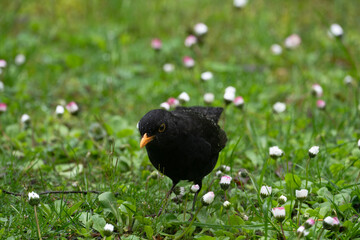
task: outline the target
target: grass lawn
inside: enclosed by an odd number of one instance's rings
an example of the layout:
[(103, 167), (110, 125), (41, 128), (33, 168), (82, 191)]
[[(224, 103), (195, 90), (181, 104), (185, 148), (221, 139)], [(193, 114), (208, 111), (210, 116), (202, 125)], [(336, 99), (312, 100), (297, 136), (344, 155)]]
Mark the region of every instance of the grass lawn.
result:
[[(281, 1), (249, 0), (243, 8), (235, 8), (232, 0), (220, 1), (209, 0), (155, 1), (111, 0), (106, 1), (86, 0), (35, 1), (1, 0), (0, 6), (0, 105), (0, 239), (60, 239), (278, 239), (360, 239), (360, 153), (358, 142), (360, 135), (360, 44), (359, 18), (360, 0)], [(136, 125), (143, 115), (171, 98), (176, 98), (184, 91), (191, 97), (183, 106), (214, 106), (226, 108), (218, 124), (227, 132), (228, 141), (213, 172), (204, 178), (195, 211), (191, 211), (193, 194), (190, 190), (192, 183), (183, 181), (171, 196), (165, 211), (158, 217), (154, 217), (162, 205), (166, 192), (171, 188), (171, 180), (156, 171), (149, 161), (146, 150), (139, 147), (140, 136)], [(224, 103), (224, 92), (229, 85), (236, 89), (235, 95), (244, 99), (243, 107)], [(209, 190), (215, 194), (215, 200), (206, 207), (200, 200)], [(232, 178), (229, 188), (224, 190), (219, 183), (224, 174)], [(207, 24), (207, 33), (201, 36), (193, 28), (198, 23)], [(197, 35), (197, 42), (189, 48), (183, 42), (190, 34)], [(39, 195), (40, 203), (29, 201), (28, 194), (33, 191)], [(185, 56), (191, 57), (196, 64), (189, 69), (183, 62)], [(161, 49), (156, 50), (150, 45), (153, 39), (161, 39)], [(214, 100), (204, 104), (205, 93), (213, 93)], [(202, 80), (204, 71), (214, 75), (208, 80)]]

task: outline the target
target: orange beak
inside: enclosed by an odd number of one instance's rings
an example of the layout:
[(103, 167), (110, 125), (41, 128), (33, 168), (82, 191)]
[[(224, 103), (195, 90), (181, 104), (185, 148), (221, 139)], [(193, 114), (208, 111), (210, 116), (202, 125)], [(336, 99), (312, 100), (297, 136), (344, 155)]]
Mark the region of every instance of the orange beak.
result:
[(147, 136), (147, 133), (145, 133), (141, 139), (140, 144), (140, 148), (143, 148), (145, 146), (154, 139), (155, 136)]

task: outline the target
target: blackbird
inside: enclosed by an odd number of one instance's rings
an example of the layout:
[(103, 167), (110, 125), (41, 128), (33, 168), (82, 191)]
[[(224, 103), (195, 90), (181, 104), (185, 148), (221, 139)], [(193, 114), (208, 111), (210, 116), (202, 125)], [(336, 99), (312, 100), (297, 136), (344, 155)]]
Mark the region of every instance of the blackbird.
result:
[[(138, 125), (141, 136), (140, 146), (141, 148), (145, 146), (150, 160), (152, 164), (157, 170), (170, 178), (173, 184), (170, 190), (166, 195), (166, 200), (180, 180), (187, 180), (199, 185), (200, 189), (195, 193), (193, 203), (194, 208), (197, 196), (202, 186), (202, 179), (212, 171), (216, 165), (219, 153), (225, 146), (227, 138), (225, 133), (217, 124), (223, 109), (218, 107), (177, 107), (174, 111), (169, 111), (158, 109), (152, 110), (143, 116)], [(161, 214), (162, 209), (161, 207), (159, 214)]]

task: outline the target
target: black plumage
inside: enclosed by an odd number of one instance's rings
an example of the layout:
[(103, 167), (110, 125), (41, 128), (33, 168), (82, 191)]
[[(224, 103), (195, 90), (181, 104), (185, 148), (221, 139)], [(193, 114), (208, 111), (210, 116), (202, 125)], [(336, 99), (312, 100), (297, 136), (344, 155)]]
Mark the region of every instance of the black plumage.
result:
[[(171, 192), (180, 180), (187, 180), (199, 185), (201, 190), (202, 183), (202, 179), (212, 171), (216, 165), (219, 153), (225, 146), (227, 139), (225, 132), (219, 127), (217, 123), (223, 110), (222, 108), (206, 107), (179, 107), (172, 111), (168, 111), (160, 109), (152, 110), (143, 116), (138, 125), (140, 133), (142, 138), (140, 144), (141, 147), (145, 146), (150, 160), (154, 167), (159, 171), (169, 177), (173, 181), (173, 186), (166, 196), (168, 197)], [(194, 206), (199, 190), (195, 195), (193, 205)]]

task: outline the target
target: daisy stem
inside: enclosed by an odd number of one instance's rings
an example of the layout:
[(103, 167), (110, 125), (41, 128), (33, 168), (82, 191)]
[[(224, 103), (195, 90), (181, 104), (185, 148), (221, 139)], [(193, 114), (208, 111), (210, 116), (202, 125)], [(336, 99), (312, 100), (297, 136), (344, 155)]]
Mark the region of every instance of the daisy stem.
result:
[(280, 223), (281, 231), (282, 231), (283, 239), (286, 240), (286, 237), (283, 229), (283, 225), (281, 221)]
[(308, 184), (308, 169), (310, 160), (310, 156), (307, 161), (306, 168), (306, 184), (305, 188), (307, 188)]
[(202, 204), (198, 209), (194, 215), (192, 220), (189, 225), (182, 233), (182, 234), (175, 238), (174, 240), (183, 239), (183, 237), (188, 231), (194, 222), (198, 214), (203, 206)]
[(321, 230), (317, 239), (320, 240), (322, 234), (324, 230), (324, 228), (321, 229), (323, 230)]
[(37, 227), (38, 235), (39, 239), (42, 240), (41, 235), (39, 224), (37, 213), (36, 205), (34, 205), (34, 210), (36, 223)]
[(299, 206), (298, 212), (298, 216), (297, 223), (299, 227), (300, 224), (300, 215), (302, 203), (302, 201), (300, 201)]

